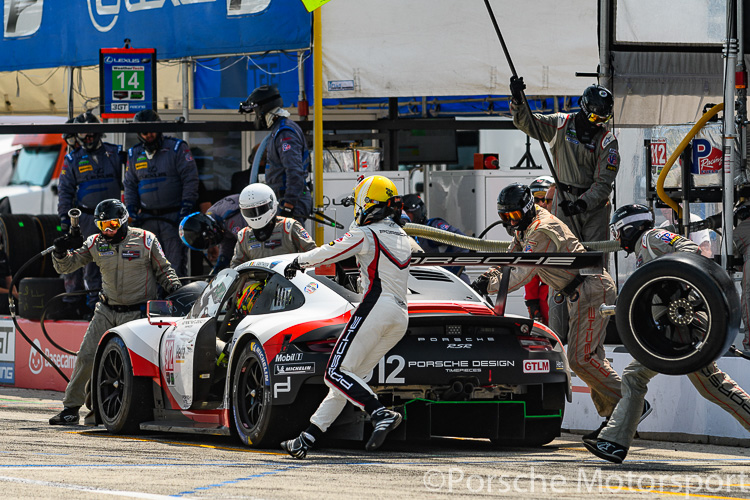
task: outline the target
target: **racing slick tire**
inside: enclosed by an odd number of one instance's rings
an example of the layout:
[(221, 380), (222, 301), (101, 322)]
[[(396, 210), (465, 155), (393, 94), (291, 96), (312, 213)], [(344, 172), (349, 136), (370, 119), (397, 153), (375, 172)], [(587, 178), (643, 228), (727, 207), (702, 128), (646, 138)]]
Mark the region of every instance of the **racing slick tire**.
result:
[(108, 340), (103, 350), (99, 364), (96, 372), (97, 410), (102, 422), (110, 433), (119, 434), (129, 434), (139, 432), (139, 426), (142, 422), (153, 419), (153, 395), (150, 379), (143, 377), (135, 377), (128, 350), (123, 341), (120, 337), (115, 336)]
[(290, 431), (285, 423), (291, 406), (273, 406), (269, 366), (262, 347), (258, 341), (252, 340), (245, 345), (233, 368), (232, 387), (232, 398), (231, 403), (234, 429), (243, 443), (249, 446), (262, 448), (267, 447), (277, 448), (281, 439)]
[(649, 369), (665, 374), (676, 375), (691, 373), (709, 364), (725, 353), (739, 331), (740, 317), (740, 302), (733, 281), (721, 267), (713, 261), (697, 254), (676, 253), (666, 255), (639, 268), (626, 281), (617, 300), (616, 315), (617, 328), (623, 343), (633, 357)]
[[(41, 246), (41, 250), (51, 247), (55, 239), (63, 234), (60, 228), (60, 218), (55, 214), (40, 214), (32, 217), (38, 228)], [(45, 256), (40, 266), (39, 277), (57, 277), (60, 275), (55, 270), (53, 266), (51, 253)]]

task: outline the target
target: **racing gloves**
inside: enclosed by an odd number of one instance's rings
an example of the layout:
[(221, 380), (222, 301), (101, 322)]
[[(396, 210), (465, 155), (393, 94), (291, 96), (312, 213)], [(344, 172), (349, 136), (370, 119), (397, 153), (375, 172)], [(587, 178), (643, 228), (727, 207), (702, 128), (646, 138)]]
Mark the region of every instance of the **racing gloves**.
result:
[(302, 267), (298, 264), (298, 258), (296, 258), (285, 268), (284, 273), (285, 278), (289, 279), (289, 280), (293, 279), (296, 275), (297, 271), (302, 271)]
[(183, 201), (180, 206), (179, 216), (180, 218), (181, 219), (193, 212), (193, 205), (191, 202)]
[(489, 276), (483, 274), (478, 277), (475, 281), (469, 285), (482, 296), (487, 295), (487, 290), (489, 283)]
[(580, 199), (571, 202), (570, 200), (564, 200), (559, 203), (559, 206), (563, 212), (567, 216), (572, 216), (580, 214), (586, 212), (588, 207), (585, 201)]
[(289, 218), (293, 217), (293, 207), (287, 207), (283, 205), (280, 205), (279, 210), (279, 215), (283, 217), (289, 217)]
[(523, 104), (523, 91), (527, 88), (523, 80), (523, 77), (512, 76), (510, 79), (510, 88), (513, 104)]
[(540, 300), (538, 299), (528, 299), (530, 300), (525, 300), (525, 304), (529, 313), (529, 317), (535, 321), (542, 322), (543, 318), (541, 311)]

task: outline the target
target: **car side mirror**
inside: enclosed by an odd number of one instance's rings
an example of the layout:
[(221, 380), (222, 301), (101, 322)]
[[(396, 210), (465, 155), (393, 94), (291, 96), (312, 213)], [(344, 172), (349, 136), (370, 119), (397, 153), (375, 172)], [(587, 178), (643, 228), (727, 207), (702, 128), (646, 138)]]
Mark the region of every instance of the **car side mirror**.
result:
[(149, 300), (147, 303), (147, 307), (146, 314), (149, 324), (159, 326), (175, 324), (173, 321), (166, 321), (162, 318), (172, 318), (174, 315), (174, 307), (171, 300)]

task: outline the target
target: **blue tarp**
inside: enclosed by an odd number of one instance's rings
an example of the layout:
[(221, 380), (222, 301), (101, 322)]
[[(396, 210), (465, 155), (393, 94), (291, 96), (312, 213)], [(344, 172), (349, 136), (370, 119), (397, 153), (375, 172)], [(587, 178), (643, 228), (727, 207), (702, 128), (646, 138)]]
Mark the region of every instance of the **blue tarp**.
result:
[[(6, 0), (2, 40), (0, 44), (0, 72), (37, 68), (97, 65), (99, 48), (122, 47), (127, 37), (135, 48), (156, 48), (158, 60), (184, 57), (300, 49), (311, 47), (311, 17), (300, 0), (257, 0), (250, 2), (235, 0), (79, 0), (37, 0), (33, 3), (16, 0)], [(266, 7), (252, 14), (252, 7)]]
[[(263, 56), (214, 58), (197, 61), (194, 77), (195, 109), (237, 109), (239, 104), (259, 85), (274, 84), (279, 87), (285, 106), (297, 106), (299, 87), (296, 52), (290, 53), (274, 53)], [(427, 117), (467, 116), (472, 117), (495, 116), (510, 116), (509, 96), (497, 95), (479, 95), (475, 96), (427, 96)], [(374, 98), (323, 99), (323, 106), (344, 106), (388, 110), (388, 97)], [(578, 97), (536, 99), (528, 99), (533, 110), (547, 113), (554, 111), (557, 99), (557, 109), (574, 111), (578, 110)], [(422, 116), (421, 96), (398, 98), (398, 110), (400, 118), (418, 118)], [(305, 60), (305, 84), (309, 103), (312, 107), (312, 70), (311, 57)]]

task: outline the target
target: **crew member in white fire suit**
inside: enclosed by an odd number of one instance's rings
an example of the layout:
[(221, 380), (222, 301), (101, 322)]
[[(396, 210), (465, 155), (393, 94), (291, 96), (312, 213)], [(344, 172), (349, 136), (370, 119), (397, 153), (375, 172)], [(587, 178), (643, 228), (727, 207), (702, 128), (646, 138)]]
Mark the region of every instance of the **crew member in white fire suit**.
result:
[(141, 317), (148, 300), (157, 298), (157, 284), (170, 293), (180, 288), (181, 284), (166, 258), (154, 234), (143, 229), (128, 227), (128, 212), (120, 200), (110, 199), (99, 203), (94, 212), (95, 222), (100, 232), (87, 238), (81, 248), (71, 249), (69, 236), (63, 236), (54, 240), (53, 265), (59, 273), (68, 273), (93, 261), (99, 266), (102, 276), (102, 292), (78, 352), (72, 376), (66, 388), (62, 411), (49, 420), (50, 425), (76, 425), (79, 420), (79, 410), (85, 400), (85, 386), (92, 374), (95, 351), (103, 334), (110, 328)]
[[(608, 423), (596, 439), (583, 438), (585, 446), (593, 454), (615, 463), (622, 463), (634, 438), (637, 426), (643, 411), (648, 382), (658, 374), (634, 360), (623, 370), (622, 385), (622, 398), (616, 407)], [(613, 215), (610, 226), (613, 236), (627, 253), (636, 253), (636, 268), (665, 254), (677, 252), (701, 253), (700, 247), (691, 240), (662, 229), (654, 229), (654, 218), (647, 206), (633, 204), (619, 208)], [(750, 432), (750, 396), (714, 363), (686, 376), (704, 398), (716, 404), (730, 414)]]
[(402, 419), (400, 414), (384, 407), (363, 379), (378, 362), (405, 334), (408, 322), (406, 298), (409, 264), (411, 253), (408, 237), (401, 227), (402, 202), (394, 184), (384, 176), (375, 175), (364, 178), (354, 189), (355, 221), (344, 236), (326, 245), (300, 255), (286, 268), (285, 273), (291, 280), (297, 270), (323, 263), (332, 263), (355, 255), (359, 266), (364, 297), (345, 327), (334, 348), (325, 371), (325, 382), (329, 387), (329, 393), (311, 418), (311, 425), (296, 438), (281, 443), (282, 448), (295, 458), (302, 459), (313, 445), (336, 419), (348, 401), (369, 413), (374, 428), (366, 447), (368, 451), (376, 450), (383, 442), (387, 434), (398, 426)]
[(245, 187), (241, 193), (239, 199), (240, 211), (247, 224), (238, 234), (233, 256), (229, 266), (234, 267), (250, 260), (279, 254), (309, 251), (316, 248), (315, 243), (300, 222), (292, 218), (277, 216), (278, 202), (273, 190), (267, 184), (255, 183)]
[[(619, 166), (620, 158), (617, 139), (604, 125), (612, 116), (614, 100), (610, 90), (598, 85), (591, 85), (585, 89), (580, 100), (581, 111), (574, 113), (533, 114), (542, 140), (549, 142), (558, 182), (553, 203), (548, 206), (549, 211), (566, 224), (580, 241), (603, 241), (608, 239), (608, 224), (611, 208), (609, 198)], [(537, 138), (532, 127), (530, 113), (522, 98), (525, 85), (522, 78), (512, 77), (510, 87), (512, 96), (511, 109), (515, 126), (533, 138)]]
[[(512, 267), (508, 292), (522, 287), (536, 275), (552, 289), (559, 290), (566, 298), (569, 320), (567, 357), (571, 368), (590, 388), (592, 400), (600, 416), (609, 417), (620, 399), (620, 378), (604, 356), (603, 344), (608, 317), (602, 317), (598, 311), (601, 304), (614, 302), (616, 294), (615, 284), (608, 273), (584, 276), (573, 270), (539, 267)], [(498, 196), (498, 213), (505, 227), (514, 232), (514, 240), (509, 248), (509, 252), (563, 252), (567, 253), (584, 252), (584, 248), (566, 225), (545, 209), (535, 205), (528, 186), (514, 182), (503, 189)], [(480, 294), (494, 294), (499, 290), (500, 268), (492, 268), (482, 275), (471, 284)]]

